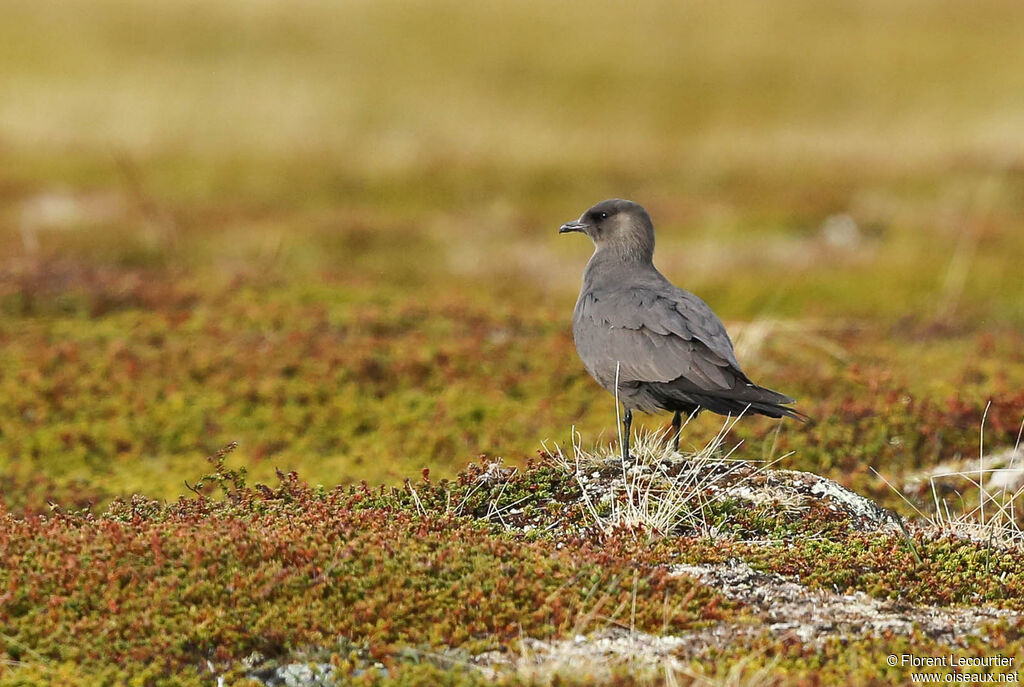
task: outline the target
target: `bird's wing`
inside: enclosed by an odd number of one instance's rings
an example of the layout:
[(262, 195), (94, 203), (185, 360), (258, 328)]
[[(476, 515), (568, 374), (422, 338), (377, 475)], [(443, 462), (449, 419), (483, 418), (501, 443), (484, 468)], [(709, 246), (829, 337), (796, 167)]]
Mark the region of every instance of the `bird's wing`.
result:
[(670, 382), (682, 377), (704, 389), (726, 391), (748, 381), (736, 361), (731, 342), (721, 322), (703, 301), (687, 292), (671, 287), (673, 291), (637, 288), (591, 291), (581, 297), (577, 313), (577, 344), (584, 359), (601, 360), (612, 367), (619, 364), (620, 381)]

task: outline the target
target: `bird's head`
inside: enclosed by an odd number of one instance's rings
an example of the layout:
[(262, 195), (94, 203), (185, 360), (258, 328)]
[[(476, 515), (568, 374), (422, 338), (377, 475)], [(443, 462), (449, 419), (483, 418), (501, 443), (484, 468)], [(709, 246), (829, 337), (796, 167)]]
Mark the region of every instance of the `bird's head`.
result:
[(617, 253), (624, 259), (647, 261), (652, 260), (654, 247), (654, 229), (651, 219), (643, 207), (632, 201), (620, 199), (609, 199), (595, 205), (583, 213), (579, 219), (563, 224), (558, 233), (580, 232), (585, 233), (594, 243), (597, 251), (611, 250)]

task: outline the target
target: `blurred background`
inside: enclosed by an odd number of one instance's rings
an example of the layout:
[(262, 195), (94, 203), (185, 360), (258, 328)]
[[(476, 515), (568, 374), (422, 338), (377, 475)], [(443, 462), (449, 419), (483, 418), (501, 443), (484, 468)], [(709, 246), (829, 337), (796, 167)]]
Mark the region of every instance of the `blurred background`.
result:
[[(171, 499), (208, 468), (202, 457), (237, 439), (236, 461), (262, 480), (292, 468), (313, 483), (397, 482), (426, 468), (448, 477), (482, 454), (521, 464), (546, 440), (567, 444), (574, 425), (589, 443), (614, 439), (614, 404), (584, 373), (571, 343), (570, 316), (590, 244), (578, 236), (558, 237), (557, 227), (604, 197), (628, 197), (647, 206), (658, 228), (657, 264), (675, 283), (701, 295), (726, 320), (749, 375), (796, 397), (816, 422), (803, 426), (750, 418), (735, 430), (751, 456), (793, 450), (786, 466), (814, 470), (886, 500), (892, 493), (867, 471), (872, 465), (898, 482), (929, 466), (978, 454), (980, 418), (991, 400), (985, 435), (994, 452), (1013, 444), (1024, 410), (1024, 46), (1024, 4), (1010, 0), (963, 2), (778, 0), (774, 2), (461, 2), (212, 0), (205, 2), (5, 0), (0, 31), (0, 478), (7, 507), (20, 513), (94, 503), (134, 491)], [(687, 430), (696, 445), (719, 428), (719, 418), (702, 418)]]

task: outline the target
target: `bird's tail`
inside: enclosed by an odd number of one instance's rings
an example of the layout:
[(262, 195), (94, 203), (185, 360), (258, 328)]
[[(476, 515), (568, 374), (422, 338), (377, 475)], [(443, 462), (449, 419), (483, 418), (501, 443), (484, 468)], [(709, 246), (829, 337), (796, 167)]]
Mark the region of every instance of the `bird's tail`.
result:
[(809, 416), (789, 406), (795, 403), (795, 399), (770, 389), (751, 384), (749, 384), (732, 400), (749, 405), (749, 411), (775, 418), (789, 417), (805, 423), (810, 420)]
[(693, 384), (683, 379), (677, 379), (670, 383), (653, 383), (646, 385), (658, 401), (661, 407), (670, 410), (684, 410), (688, 412), (695, 407), (723, 415), (758, 414), (774, 418), (788, 417), (803, 422), (811, 420), (805, 413), (790, 407), (796, 400), (781, 393), (747, 382), (727, 390), (709, 390), (696, 388)]

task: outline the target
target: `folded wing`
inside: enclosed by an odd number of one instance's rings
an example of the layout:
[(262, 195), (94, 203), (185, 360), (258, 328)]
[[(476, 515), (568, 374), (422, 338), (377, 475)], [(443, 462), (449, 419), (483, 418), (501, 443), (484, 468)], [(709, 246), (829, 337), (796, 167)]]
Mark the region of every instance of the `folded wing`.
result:
[(703, 301), (685, 291), (673, 287), (671, 292), (642, 288), (634, 288), (587, 292), (581, 296), (575, 316), (574, 332), (581, 357), (598, 380), (612, 378), (617, 364), (620, 383), (643, 382), (656, 384), (660, 393), (670, 394), (674, 391), (691, 399), (695, 394), (757, 404), (783, 404), (794, 402), (784, 395), (754, 385), (741, 370), (724, 325)]

